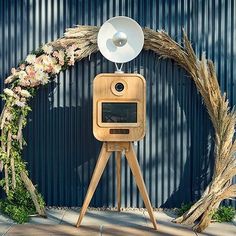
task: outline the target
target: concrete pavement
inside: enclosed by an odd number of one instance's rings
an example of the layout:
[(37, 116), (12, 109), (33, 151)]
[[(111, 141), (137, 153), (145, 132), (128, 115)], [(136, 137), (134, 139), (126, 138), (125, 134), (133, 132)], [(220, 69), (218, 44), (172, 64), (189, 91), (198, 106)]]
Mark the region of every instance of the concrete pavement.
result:
[(236, 236), (236, 223), (213, 223), (201, 234), (197, 234), (192, 231), (191, 227), (172, 223), (171, 221), (175, 215), (170, 211), (165, 212), (161, 211), (155, 211), (155, 215), (158, 223), (158, 231), (153, 230), (147, 211), (143, 210), (123, 210), (122, 212), (110, 211), (106, 211), (88, 210), (79, 229), (74, 226), (79, 215), (79, 209), (56, 209), (52, 208), (47, 210), (48, 219), (44, 219), (40, 217), (31, 217), (30, 222), (22, 225), (16, 224), (11, 220), (0, 214), (0, 235), (5, 235), (9, 236), (22, 235), (28, 236), (35, 235), (58, 235), (105, 236), (122, 236), (126, 235), (137, 236), (151, 236), (155, 235), (160, 236), (169, 236), (173, 235), (180, 236), (196, 235), (203, 236)]

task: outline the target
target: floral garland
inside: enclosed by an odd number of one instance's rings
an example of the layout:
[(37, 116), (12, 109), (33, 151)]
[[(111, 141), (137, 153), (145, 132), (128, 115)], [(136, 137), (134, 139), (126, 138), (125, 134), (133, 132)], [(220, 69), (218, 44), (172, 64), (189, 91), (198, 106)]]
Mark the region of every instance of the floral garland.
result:
[(45, 216), (44, 204), (45, 204), (41, 196), (37, 191), (28, 176), (25, 164), (21, 158), (22, 146), (27, 143), (23, 139), (22, 134), (22, 130), (25, 126), (27, 122), (26, 118), (28, 113), (31, 109), (28, 104), (29, 100), (34, 96), (37, 88), (41, 85), (45, 85), (49, 83), (50, 79), (54, 79), (61, 71), (66, 70), (68, 66), (73, 66), (78, 55), (81, 51), (79, 48), (79, 44), (74, 43), (71, 45), (61, 45), (59, 49), (54, 49), (52, 45), (48, 44), (45, 45), (35, 52), (33, 52), (26, 57), (25, 61), (21, 62), (18, 68), (11, 68), (11, 75), (5, 79), (5, 84), (10, 84), (10, 87), (3, 90), (2, 99), (6, 101), (2, 112), (0, 121), (1, 135), (0, 160), (0, 171), (4, 171), (5, 178), (1, 180), (0, 184), (4, 189), (6, 193), (8, 202), (16, 199), (16, 193), (20, 191), (21, 193), (28, 191), (30, 194), (36, 210), (40, 215)]
[(28, 104), (30, 100), (36, 93), (39, 87), (47, 84), (51, 81), (62, 71), (66, 70), (69, 66), (73, 66), (75, 62), (89, 56), (92, 53), (98, 50), (96, 45), (98, 28), (89, 26), (80, 26), (79, 33), (74, 31), (75, 28), (69, 29), (70, 33), (66, 32), (63, 37), (44, 45), (37, 50), (28, 55), (25, 60), (21, 62), (17, 68), (12, 68), (10, 76), (5, 79), (5, 83), (9, 86), (3, 90), (2, 99), (6, 101), (0, 117), (1, 142), (0, 151), (0, 171), (4, 171), (4, 178), (0, 180), (0, 186), (2, 186), (6, 194), (6, 199), (0, 201), (0, 206), (1, 210), (20, 223), (27, 221), (28, 215), (36, 212), (40, 215), (46, 217), (45, 206), (45, 202), (30, 179), (26, 168), (26, 164), (21, 157), (23, 147), (26, 143), (22, 135), (22, 129), (27, 125), (27, 116), (31, 109)]

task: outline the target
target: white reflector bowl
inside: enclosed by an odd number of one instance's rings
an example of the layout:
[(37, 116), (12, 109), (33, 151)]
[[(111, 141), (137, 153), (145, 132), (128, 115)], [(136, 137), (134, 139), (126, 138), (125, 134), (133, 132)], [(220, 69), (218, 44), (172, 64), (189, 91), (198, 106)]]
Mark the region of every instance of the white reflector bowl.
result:
[(117, 63), (125, 63), (130, 61), (137, 57), (141, 51), (143, 47), (144, 41), (144, 37), (142, 29), (138, 23), (132, 19), (128, 17), (122, 16), (116, 16), (118, 17), (111, 18), (104, 23), (101, 27), (98, 33), (98, 40), (97, 38), (98, 47), (103, 56), (110, 61)]

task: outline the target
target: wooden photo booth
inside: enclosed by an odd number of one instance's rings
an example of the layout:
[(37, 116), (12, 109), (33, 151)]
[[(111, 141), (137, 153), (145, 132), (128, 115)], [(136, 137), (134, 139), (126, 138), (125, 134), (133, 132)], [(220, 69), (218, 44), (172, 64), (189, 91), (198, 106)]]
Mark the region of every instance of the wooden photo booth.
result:
[(146, 83), (142, 75), (134, 74), (113, 73), (111, 74), (100, 74), (94, 79), (93, 86), (93, 133), (96, 138), (101, 141), (114, 141), (118, 142), (123, 141), (136, 141), (141, 139), (145, 136), (146, 97), (145, 99)]
[(141, 195), (149, 214), (151, 220), (155, 229), (157, 229), (156, 222), (151, 204), (148, 195), (132, 142), (142, 139), (145, 134), (146, 108), (146, 84), (145, 80), (141, 75), (137, 74), (114, 73), (112, 74), (101, 74), (96, 76), (93, 85), (93, 134), (98, 140), (103, 141), (103, 143), (90, 184), (76, 226), (79, 227), (99, 181), (111, 154), (115, 151), (117, 179), (117, 191), (118, 211), (120, 211), (121, 205), (121, 164), (122, 152), (127, 160)]

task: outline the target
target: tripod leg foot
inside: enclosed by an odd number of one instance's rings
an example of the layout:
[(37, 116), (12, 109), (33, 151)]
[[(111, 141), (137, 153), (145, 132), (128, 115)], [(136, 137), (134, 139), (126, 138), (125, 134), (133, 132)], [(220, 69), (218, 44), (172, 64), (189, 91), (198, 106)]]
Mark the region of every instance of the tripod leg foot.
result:
[(157, 226), (150, 200), (148, 196), (148, 195), (144, 181), (142, 175), (137, 158), (132, 144), (131, 142), (129, 151), (126, 152), (126, 156), (127, 160), (132, 172), (139, 190), (145, 205), (148, 211), (151, 221), (152, 222), (155, 229), (157, 229)]
[(110, 155), (111, 155), (111, 152), (107, 151), (106, 148), (106, 143), (103, 143), (102, 149), (101, 150), (99, 156), (90, 184), (81, 210), (80, 215), (77, 222), (76, 227), (79, 227), (84, 216), (88, 206), (96, 189), (96, 188), (104, 170)]

